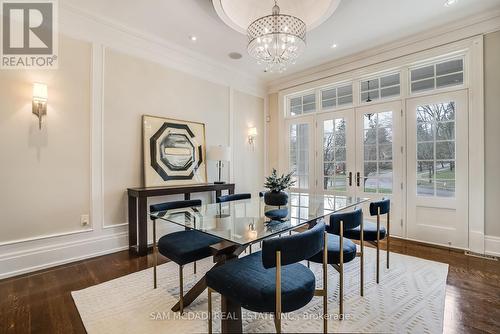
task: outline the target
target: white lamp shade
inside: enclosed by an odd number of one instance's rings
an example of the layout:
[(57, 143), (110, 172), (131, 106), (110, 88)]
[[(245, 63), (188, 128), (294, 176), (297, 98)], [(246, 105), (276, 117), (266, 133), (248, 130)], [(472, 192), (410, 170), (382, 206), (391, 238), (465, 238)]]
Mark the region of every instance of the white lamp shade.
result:
[(230, 161), (230, 147), (224, 146), (219, 146), (211, 146), (208, 151), (208, 158), (209, 160), (220, 161)]
[(48, 97), (48, 92), (47, 85), (42, 83), (34, 83), (33, 86), (33, 99), (39, 101), (47, 101)]
[(257, 135), (257, 129), (256, 127), (252, 127), (248, 129), (248, 135), (252, 137), (258, 136)]

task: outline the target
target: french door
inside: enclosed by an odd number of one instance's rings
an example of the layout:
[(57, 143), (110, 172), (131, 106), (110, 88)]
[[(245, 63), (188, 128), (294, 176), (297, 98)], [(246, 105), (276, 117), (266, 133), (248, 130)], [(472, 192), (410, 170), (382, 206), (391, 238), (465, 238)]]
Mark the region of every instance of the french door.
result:
[(407, 101), (407, 178), (408, 182), (407, 201), (407, 208), (408, 222), (407, 233), (409, 238), (439, 244), (463, 248), (468, 248), (468, 197), (468, 121), (467, 90), (409, 99)]
[[(357, 196), (369, 198), (375, 200), (383, 197), (391, 199), (391, 234), (402, 236), (404, 235), (402, 220), (403, 209), (403, 151), (402, 147), (403, 126), (401, 101), (372, 105), (356, 109), (356, 176)], [(368, 211), (364, 214), (368, 218)]]
[(354, 181), (355, 165), (355, 142), (354, 109), (340, 111), (319, 115), (317, 118), (317, 128), (316, 173), (316, 190), (321, 193), (345, 195), (355, 195), (355, 185)]
[[(316, 157), (316, 180), (313, 188), (315, 192), (343, 195), (348, 195), (378, 199), (385, 197), (391, 198), (392, 204), (391, 213), (393, 222), (400, 222), (402, 217), (402, 191), (403, 161), (401, 148), (402, 144), (402, 129), (401, 102), (395, 102), (372, 105), (364, 107), (326, 113), (317, 116), (316, 120), (317, 124)], [(402, 223), (394, 223), (391, 227), (392, 233), (398, 235), (403, 235)]]
[(287, 136), (286, 145), (288, 171), (293, 172), (293, 179), (296, 183), (292, 188), (293, 191), (315, 191), (315, 176), (314, 172), (315, 160), (314, 125), (314, 116), (305, 116), (285, 123)]

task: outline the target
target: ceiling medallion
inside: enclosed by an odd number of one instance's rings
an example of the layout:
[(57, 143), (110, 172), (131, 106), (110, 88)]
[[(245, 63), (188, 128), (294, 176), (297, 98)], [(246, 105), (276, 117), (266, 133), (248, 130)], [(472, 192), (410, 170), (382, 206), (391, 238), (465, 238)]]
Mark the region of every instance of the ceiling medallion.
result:
[(272, 9), (272, 14), (259, 18), (250, 24), (247, 30), (249, 40), (248, 49), (249, 54), (257, 60), (259, 64), (266, 64), (266, 71), (273, 72), (282, 72), (286, 69), (288, 65), (295, 63), (297, 59), (304, 50), (306, 45), (306, 24), (300, 19), (295, 16), (280, 14), (280, 8), (275, 0), (275, 4)]

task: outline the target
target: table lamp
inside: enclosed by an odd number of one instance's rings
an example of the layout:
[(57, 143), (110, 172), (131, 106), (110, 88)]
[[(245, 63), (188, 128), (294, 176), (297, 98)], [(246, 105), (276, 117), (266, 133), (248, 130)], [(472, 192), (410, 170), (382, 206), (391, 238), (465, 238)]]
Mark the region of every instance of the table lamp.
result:
[(208, 151), (208, 159), (210, 160), (217, 161), (218, 171), (218, 181), (215, 181), (214, 184), (224, 184), (225, 182), (221, 180), (221, 172), (223, 165), (224, 167), (223, 162), (226, 161), (230, 161), (230, 147), (224, 146), (218, 145), (220, 146), (211, 146)]

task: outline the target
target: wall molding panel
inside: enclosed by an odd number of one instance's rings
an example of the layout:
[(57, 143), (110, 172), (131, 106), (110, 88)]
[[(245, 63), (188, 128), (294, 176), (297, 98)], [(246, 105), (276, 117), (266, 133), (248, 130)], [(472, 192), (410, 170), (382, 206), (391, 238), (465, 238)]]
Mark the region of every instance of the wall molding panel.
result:
[(500, 237), (486, 235), (485, 238), (485, 254), (493, 256), (500, 257)]

